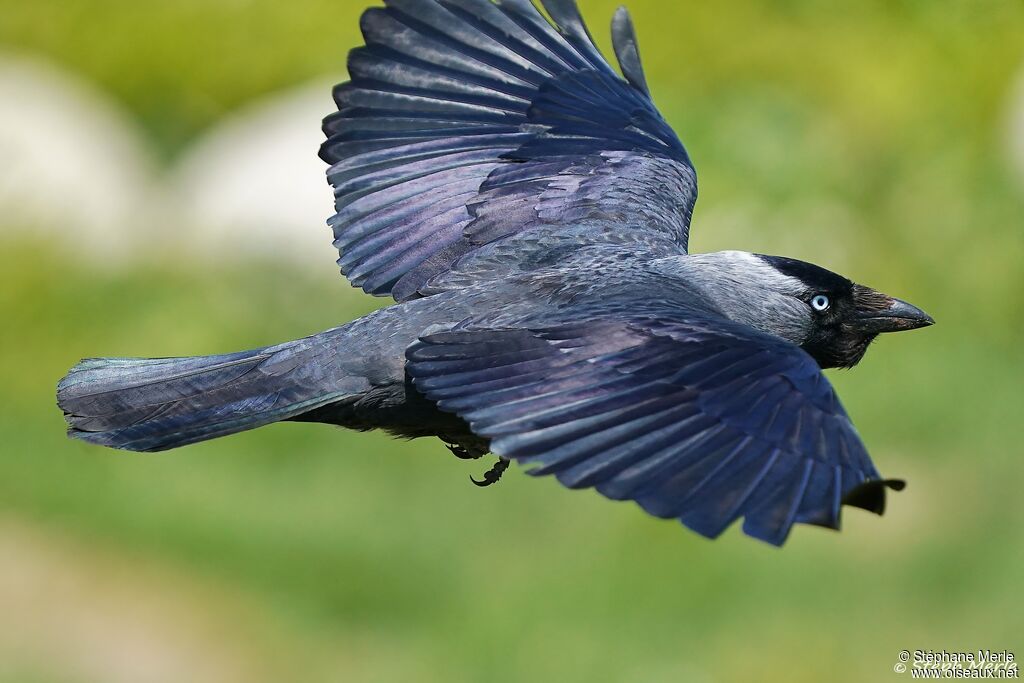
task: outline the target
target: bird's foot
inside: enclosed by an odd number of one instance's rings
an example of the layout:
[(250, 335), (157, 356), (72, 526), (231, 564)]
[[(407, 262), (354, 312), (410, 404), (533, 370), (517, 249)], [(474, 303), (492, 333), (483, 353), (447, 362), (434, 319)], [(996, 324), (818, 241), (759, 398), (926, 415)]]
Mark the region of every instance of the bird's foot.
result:
[(504, 472), (510, 464), (510, 460), (499, 456), (498, 460), (491, 469), (486, 472), (482, 480), (477, 480), (471, 476), (470, 479), (477, 487), (486, 487), (498, 482)]
[(455, 457), (465, 460), (478, 459), (482, 457), (484, 453), (478, 453), (472, 452), (462, 445), (451, 443), (445, 443), (445, 445)]

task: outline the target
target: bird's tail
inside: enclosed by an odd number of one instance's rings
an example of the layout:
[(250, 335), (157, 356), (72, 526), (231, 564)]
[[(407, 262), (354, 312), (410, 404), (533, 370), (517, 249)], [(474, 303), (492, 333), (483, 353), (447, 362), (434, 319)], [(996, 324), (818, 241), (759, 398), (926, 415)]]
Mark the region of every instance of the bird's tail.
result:
[(85, 359), (73, 368), (58, 384), (57, 401), (69, 424), (68, 436), (109, 447), (138, 451), (159, 451), (234, 433), (293, 417), (344, 398), (353, 391), (352, 382), (337, 374), (326, 333), (273, 347), (215, 356), (150, 359), (129, 358)]

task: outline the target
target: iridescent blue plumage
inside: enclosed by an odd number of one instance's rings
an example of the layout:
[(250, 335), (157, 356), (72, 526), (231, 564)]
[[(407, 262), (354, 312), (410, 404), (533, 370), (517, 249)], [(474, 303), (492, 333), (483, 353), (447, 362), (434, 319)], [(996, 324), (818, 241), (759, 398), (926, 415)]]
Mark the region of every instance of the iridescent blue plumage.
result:
[(635, 500), (652, 515), (679, 519), (695, 531), (714, 538), (738, 517), (745, 517), (744, 531), (753, 536), (781, 545), (794, 521), (838, 528), (840, 501), (867, 481), (880, 479), (846, 414), (814, 361), (798, 348), (771, 336), (699, 313), (668, 306), (658, 317), (605, 319), (598, 310), (587, 322), (536, 329), (477, 329), (467, 322), (452, 330), (424, 336), (408, 350), (408, 369), (419, 389), (440, 407), (465, 419), (476, 434), (490, 438), (493, 452), (534, 466), (531, 475), (554, 475), (569, 488), (593, 487), (610, 498)]
[[(343, 274), (371, 294), (392, 295), (400, 301), (422, 295), (434, 279), (473, 260), (472, 254), (485, 245), (530, 231), (551, 231), (586, 219), (621, 217), (618, 236), (643, 240), (664, 235), (677, 249), (685, 250), (696, 185), (695, 175), (683, 145), (655, 108), (647, 92), (617, 75), (594, 46), (573, 2), (546, 2), (557, 31), (527, 2), (493, 3), (489, 0), (387, 2), (387, 8), (368, 11), (361, 22), (367, 46), (354, 51), (348, 63), (352, 80), (334, 90), (339, 112), (325, 119), (326, 140), (320, 155), (332, 165), (327, 176), (334, 187), (337, 213), (332, 220)], [(615, 30), (616, 43), (627, 58), (636, 47), (630, 29)], [(596, 230), (575, 240), (577, 248), (604, 239)], [(638, 62), (629, 66), (635, 83), (642, 77)]]

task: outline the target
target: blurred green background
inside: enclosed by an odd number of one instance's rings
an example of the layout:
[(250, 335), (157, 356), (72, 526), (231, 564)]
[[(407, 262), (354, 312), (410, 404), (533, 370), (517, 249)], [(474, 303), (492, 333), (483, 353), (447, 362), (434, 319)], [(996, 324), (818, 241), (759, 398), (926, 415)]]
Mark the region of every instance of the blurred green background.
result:
[[(892, 671), (899, 649), (1008, 649), (1023, 657), (1024, 475), (1021, 381), (1024, 377), (1024, 183), (1007, 159), (1007, 121), (1015, 76), (1024, 65), (1024, 4), (1011, 0), (874, 0), (840, 5), (810, 0), (719, 0), (713, 3), (630, 0), (655, 98), (690, 150), (701, 178), (692, 249), (737, 248), (809, 259), (918, 304), (939, 321), (929, 330), (881, 339), (854, 372), (830, 373), (883, 475), (909, 479), (883, 518), (848, 510), (842, 534), (801, 526), (781, 552), (732, 530), (713, 543), (633, 508), (510, 471), (500, 486), (479, 491), (467, 481), (487, 464), (458, 462), (437, 441), (401, 442), (314, 425), (279, 425), (157, 456), (118, 453), (67, 441), (53, 397), (55, 381), (81, 356), (206, 354), (268, 344), (328, 328), (381, 305), (328, 275), (330, 253), (306, 268), (269, 258), (189, 259), (186, 249), (155, 249), (128, 260), (78, 259), (73, 214), (52, 238), (0, 221), (0, 682), (122, 681), (882, 681), (902, 678)], [(360, 3), (349, 0), (231, 0), (140, 3), (123, 0), (0, 0), (0, 49), (49, 59), (106, 92), (138, 121), (161, 162), (170, 166), (197, 137), (255, 98), (320, 77), (343, 80), (345, 52), (357, 44)], [(603, 46), (615, 0), (583, 0), (583, 10)], [(330, 193), (324, 185), (322, 213), (330, 214)]]

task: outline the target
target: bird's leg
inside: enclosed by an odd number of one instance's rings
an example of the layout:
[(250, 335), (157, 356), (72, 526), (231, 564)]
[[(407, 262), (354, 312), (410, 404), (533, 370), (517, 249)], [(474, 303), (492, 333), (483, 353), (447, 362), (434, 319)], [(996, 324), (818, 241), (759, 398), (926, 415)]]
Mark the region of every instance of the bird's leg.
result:
[(452, 443), (445, 443), (445, 445), (457, 458), (465, 460), (474, 459), (478, 459), (482, 457), (484, 453), (475, 453), (470, 451), (465, 447), (461, 445)]
[(477, 480), (471, 476), (470, 479), (477, 487), (487, 487), (499, 481), (503, 473), (508, 467), (510, 463), (509, 459), (500, 456), (498, 460), (491, 469), (486, 472), (482, 480)]

